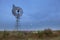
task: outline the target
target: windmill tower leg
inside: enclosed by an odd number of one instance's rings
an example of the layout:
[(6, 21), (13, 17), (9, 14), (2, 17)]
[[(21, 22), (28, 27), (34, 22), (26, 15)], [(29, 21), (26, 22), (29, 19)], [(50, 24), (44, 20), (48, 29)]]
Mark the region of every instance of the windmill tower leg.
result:
[(20, 31), (19, 30), (20, 25), (19, 24), (20, 22), (18, 18), (16, 21), (16, 27), (15, 25), (16, 31)]

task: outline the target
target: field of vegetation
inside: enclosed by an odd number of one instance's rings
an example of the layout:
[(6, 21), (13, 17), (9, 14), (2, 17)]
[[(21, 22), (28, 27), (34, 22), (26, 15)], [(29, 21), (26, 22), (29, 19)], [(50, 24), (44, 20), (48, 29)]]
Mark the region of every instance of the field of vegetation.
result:
[(60, 40), (60, 30), (57, 30), (53, 31), (50, 29), (46, 29), (42, 31), (0, 31), (0, 40)]

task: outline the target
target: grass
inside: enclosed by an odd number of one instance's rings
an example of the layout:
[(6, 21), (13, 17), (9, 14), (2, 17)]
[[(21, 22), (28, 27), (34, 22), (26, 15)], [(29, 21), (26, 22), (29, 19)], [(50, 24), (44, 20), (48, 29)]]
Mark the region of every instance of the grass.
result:
[[(19, 32), (15, 31), (17, 32), (13, 31), (0, 31), (0, 40), (18, 40), (16, 39), (23, 40), (60, 40), (60, 31), (56, 30), (58, 31), (52, 31), (51, 29), (47, 29), (43, 31), (37, 31), (37, 33), (36, 33), (33, 31), (28, 31), (30, 32), (26, 31), (17, 31)], [(33, 34), (33, 32), (34, 32), (34, 33)]]

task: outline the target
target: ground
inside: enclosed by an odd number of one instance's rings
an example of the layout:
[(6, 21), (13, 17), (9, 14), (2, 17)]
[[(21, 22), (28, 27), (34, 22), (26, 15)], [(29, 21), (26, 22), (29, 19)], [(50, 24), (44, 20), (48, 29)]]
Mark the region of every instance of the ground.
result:
[(0, 40), (60, 40), (60, 31), (59, 30), (55, 31), (57, 30), (53, 31), (49, 29), (48, 30), (40, 31), (34, 32), (36, 31), (0, 31)]

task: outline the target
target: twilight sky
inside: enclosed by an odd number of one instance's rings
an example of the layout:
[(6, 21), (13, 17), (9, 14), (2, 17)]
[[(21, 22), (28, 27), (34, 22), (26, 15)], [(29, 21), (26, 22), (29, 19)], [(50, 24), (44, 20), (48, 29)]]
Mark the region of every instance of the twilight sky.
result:
[(11, 30), (14, 29), (15, 23), (16, 25), (16, 20), (14, 16), (12, 14), (12, 5), (15, 4), (17, 6), (22, 8), (24, 13), (23, 14), (20, 21), (22, 22), (20, 22), (21, 26), (19, 28), (22, 30), (42, 30), (48, 28), (50, 28), (54, 30), (60, 29), (60, 0), (0, 0), (0, 29), (3, 30), (5, 26), (6, 31), (7, 30)]

